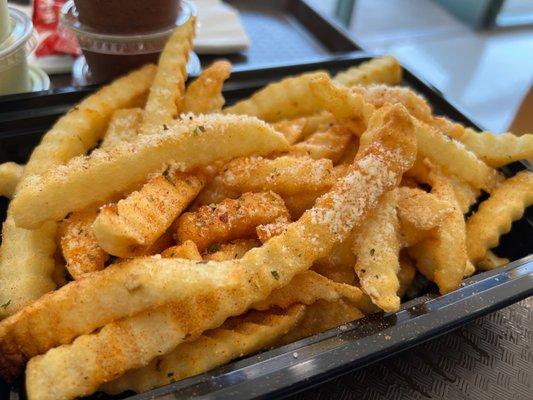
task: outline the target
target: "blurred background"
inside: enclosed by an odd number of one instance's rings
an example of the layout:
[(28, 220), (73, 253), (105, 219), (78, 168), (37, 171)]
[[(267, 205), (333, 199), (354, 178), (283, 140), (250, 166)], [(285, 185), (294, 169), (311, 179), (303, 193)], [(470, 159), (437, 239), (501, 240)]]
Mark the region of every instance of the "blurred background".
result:
[[(455, 105), (481, 127), (498, 133), (507, 130), (514, 123), (515, 132), (533, 131), (533, 101), (531, 91), (533, 76), (533, 0), (274, 0), (266, 1), (246, 0), (242, 1), (196, 0), (201, 22), (195, 50), (203, 64), (224, 56), (237, 66), (257, 67), (304, 62), (359, 47), (366, 52), (395, 55), (403, 65), (438, 89)], [(301, 20), (295, 20), (296, 10), (303, 4), (308, 5), (352, 40), (355, 46), (335, 38), (321, 25), (304, 15)], [(51, 76), (53, 86), (58, 87), (70, 84), (70, 71), (48, 65), (45, 69)], [(26, 0), (10, 1), (9, 5), (14, 5), (28, 13), (32, 14), (32, 3)], [(514, 121), (521, 106), (522, 114)], [(309, 25), (301, 27), (306, 17)]]
[[(346, 27), (353, 38), (363, 49), (395, 55), (406, 66), (440, 90), (453, 102), (461, 106), (475, 122), (488, 129), (498, 132), (506, 130), (512, 122), (517, 111), (530, 89), (533, 79), (533, 0), (312, 0), (313, 4), (323, 12), (336, 18)], [(533, 114), (533, 99), (527, 104)]]

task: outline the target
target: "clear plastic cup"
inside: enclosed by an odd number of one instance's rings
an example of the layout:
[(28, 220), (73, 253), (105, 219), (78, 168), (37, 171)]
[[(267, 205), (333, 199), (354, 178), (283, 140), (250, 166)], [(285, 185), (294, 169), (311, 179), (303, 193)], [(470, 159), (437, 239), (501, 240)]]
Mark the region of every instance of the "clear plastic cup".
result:
[(75, 5), (78, 12), (78, 19), (80, 23), (97, 31), (103, 33), (122, 34), (139, 33), (157, 31), (169, 27), (173, 27), (180, 12), (181, 6), (181, 1), (173, 0), (74, 0)]
[(196, 12), (194, 6), (187, 0), (181, 1), (181, 10), (174, 26), (164, 28), (156, 31), (141, 33), (119, 34), (103, 33), (83, 24), (79, 20), (79, 16), (73, 1), (71, 0), (63, 6), (59, 31), (61, 35), (67, 36), (73, 34), (76, 38), (83, 53), (90, 70), (92, 83), (98, 83), (108, 81), (133, 69), (151, 62), (155, 64), (164, 46), (176, 27), (186, 23)]
[(27, 57), (35, 48), (37, 44), (37, 37), (33, 30), (33, 25), (29, 17), (15, 9), (9, 8), (10, 32), (8, 36), (0, 45), (0, 95), (32, 91), (32, 85), (28, 71)]

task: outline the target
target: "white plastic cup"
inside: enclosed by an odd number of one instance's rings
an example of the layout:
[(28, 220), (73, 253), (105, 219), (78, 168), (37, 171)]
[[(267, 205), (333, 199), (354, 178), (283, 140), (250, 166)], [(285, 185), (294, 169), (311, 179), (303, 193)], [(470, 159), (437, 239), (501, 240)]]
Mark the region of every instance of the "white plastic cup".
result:
[(0, 43), (0, 95), (10, 94), (30, 91), (32, 87), (30, 78), (28, 73), (27, 56), (35, 47), (37, 43), (37, 39), (33, 31), (33, 25), (29, 17), (23, 13), (13, 8), (9, 8), (10, 25), (11, 29), (6, 39)]

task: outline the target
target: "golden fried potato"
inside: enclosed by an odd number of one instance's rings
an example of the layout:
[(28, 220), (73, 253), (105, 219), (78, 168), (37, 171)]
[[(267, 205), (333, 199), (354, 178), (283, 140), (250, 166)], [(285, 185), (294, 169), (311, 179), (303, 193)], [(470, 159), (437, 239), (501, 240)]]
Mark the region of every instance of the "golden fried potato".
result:
[(338, 162), (347, 148), (352, 137), (351, 131), (341, 125), (335, 125), (325, 131), (319, 131), (312, 134), (304, 140), (292, 146), (292, 147), (288, 154), (308, 156), (316, 160), (325, 158), (329, 159), (334, 163)]
[(301, 304), (310, 305), (319, 300), (335, 301), (342, 299), (356, 306), (363, 311), (369, 313), (376, 312), (377, 308), (373, 305), (368, 296), (362, 291), (358, 287), (332, 281), (325, 277), (313, 271), (306, 271), (297, 275), (285, 286), (275, 290), (263, 301), (254, 304), (252, 307), (257, 310), (267, 310), (273, 307), (279, 307), (285, 309), (295, 304)]
[[(440, 133), (435, 128), (424, 122), (417, 119), (416, 128), (419, 156), (428, 158), (449, 173), (453, 174), (472, 185), (475, 189), (482, 189), (490, 192), (502, 182), (503, 176), (496, 170), (488, 166), (465, 148), (461, 143)], [(358, 134), (363, 131), (374, 110), (374, 106), (378, 108), (388, 103), (378, 96), (374, 105), (369, 102), (373, 98), (367, 98), (360, 93), (335, 85), (326, 78), (316, 78), (310, 84), (314, 94), (319, 102), (339, 120), (347, 125), (354, 133)]]
[(169, 169), (163, 174), (150, 179), (141, 189), (130, 194), (125, 199), (101, 207), (92, 227), (93, 232), (99, 245), (110, 254), (124, 258), (131, 257), (142, 249), (149, 247), (169, 228), (172, 223), (187, 207), (196, 196), (204, 185), (205, 181), (202, 177), (194, 175), (188, 175)]
[(139, 393), (202, 373), (233, 360), (269, 347), (280, 337), (292, 329), (303, 318), (305, 307), (301, 305), (295, 305), (285, 311), (272, 310), (262, 311), (252, 311), (246, 314), (228, 319), (221, 327), (205, 332), (193, 342), (187, 342), (180, 345), (173, 351), (166, 355), (156, 358), (145, 367), (129, 371), (121, 377), (103, 385), (100, 389), (110, 394), (118, 394), (130, 389)]
[(66, 262), (66, 268), (74, 280), (79, 279), (86, 274), (103, 269), (106, 261), (109, 256), (98, 244), (92, 230), (92, 225), (97, 215), (97, 211), (94, 207), (83, 211), (73, 213), (60, 224), (60, 245), (63, 256)]
[(525, 134), (517, 136), (512, 133), (497, 134), (490, 132), (477, 132), (470, 128), (466, 128), (461, 136), (458, 140), (464, 144), (466, 148), (475, 153), (481, 159), (491, 166), (497, 168), (515, 161), (526, 159), (529, 160), (533, 159), (533, 134)]
[[(50, 168), (65, 163), (73, 157), (85, 153), (94, 147), (104, 134), (108, 122), (115, 110), (122, 108), (141, 106), (146, 98), (146, 94), (155, 74), (155, 65), (148, 65), (116, 80), (85, 99), (57, 121), (54, 125), (43, 137), (40, 144), (34, 149), (24, 170), (24, 180), (34, 174), (41, 174)], [(47, 223), (40, 228), (29, 231), (15, 226), (11, 204), (3, 228), (0, 261), (0, 306), (0, 317), (11, 315), (29, 303), (55, 288), (55, 283), (51, 277), (55, 268), (54, 256), (55, 248), (56, 223)], [(41, 202), (34, 211), (43, 210)], [(64, 195), (69, 196), (72, 192), (68, 190)]]
[(503, 180), (503, 175), (496, 170), (488, 166), (473, 153), (467, 150), (460, 142), (441, 134), (429, 125), (421, 123), (417, 123), (417, 130), (416, 128), (420, 156), (429, 158), (434, 163), (440, 167), (446, 172), (455, 175), (462, 180), (470, 184), (476, 189), (482, 189), (489, 192), (498, 186)]
[(476, 264), (483, 260), (488, 249), (496, 247), (502, 234), (509, 232), (512, 222), (522, 217), (525, 209), (529, 206), (533, 204), (533, 173), (529, 171), (521, 171), (513, 177), (506, 180), (502, 185), (492, 192), (489, 198), (480, 204), (478, 211), (469, 218), (466, 224), (467, 245), (469, 258), (472, 263)]
[(385, 195), (381, 203), (373, 212), (359, 230), (355, 231), (353, 246), (353, 250), (357, 257), (355, 268), (361, 287), (370, 297), (373, 303), (385, 311), (389, 312), (399, 310), (400, 300), (398, 293), (400, 285), (398, 280), (400, 243), (399, 236), (399, 223), (396, 208), (398, 197), (397, 191), (391, 191)]
[(98, 141), (104, 137), (109, 122), (116, 110), (127, 108), (142, 107), (145, 103), (147, 94), (156, 72), (156, 65), (149, 64), (122, 77), (105, 86), (86, 98), (58, 120), (42, 139), (40, 145), (34, 149), (25, 169), (24, 175), (28, 176), (42, 173), (52, 167), (66, 163), (72, 158), (84, 154), (97, 145)]
[(230, 76), (231, 70), (231, 63), (225, 60), (220, 60), (215, 62), (201, 73), (199, 77), (188, 86), (185, 92), (183, 108), (183, 112), (189, 112), (197, 114), (218, 112), (222, 110), (225, 100), (222, 94), (222, 89), (224, 81)]
[(374, 107), (365, 101), (363, 95), (351, 90), (346, 87), (336, 85), (328, 76), (320, 76), (313, 79), (309, 84), (312, 94), (315, 98), (315, 100), (321, 107), (329, 112), (340, 122), (344, 124), (355, 134), (359, 136), (366, 130), (369, 118), (374, 113)]
[(236, 239), (254, 236), (256, 226), (274, 221), (281, 216), (288, 218), (288, 212), (280, 196), (272, 192), (264, 192), (260, 193), (246, 193), (237, 199), (227, 199), (215, 205), (202, 206), (196, 211), (183, 214), (177, 221), (176, 236), (179, 241), (191, 240), (195, 242), (200, 252), (206, 249), (211, 245), (223, 243)]
[[(415, 257), (418, 266), (423, 269), (422, 272), (430, 279), (430, 275), (427, 270), (434, 267), (433, 279), (437, 284), (441, 293), (447, 293), (458, 288), (468, 266), (469, 262), (466, 243), (466, 231), (464, 218), (461, 210), (457, 202), (453, 188), (448, 180), (444, 175), (440, 173), (438, 167), (432, 166), (429, 178), (432, 188), (432, 192), (440, 199), (449, 203), (452, 211), (448, 213), (436, 230), (436, 236), (427, 240), (429, 244), (425, 250), (426, 254), (421, 258), (419, 253)], [(421, 267), (420, 266), (427, 259), (428, 265)]]
[(304, 191), (325, 191), (330, 188), (334, 181), (332, 161), (326, 159), (316, 160), (307, 157), (281, 156), (274, 159), (269, 159), (258, 156), (236, 158), (223, 168), (222, 179), (225, 186), (231, 190), (236, 190), (243, 193), (250, 191), (264, 191), (271, 190), (283, 196), (295, 194)]
[(166, 125), (171, 124), (173, 119), (177, 117), (182, 111), (183, 107), (185, 88), (185, 82), (187, 79), (187, 64), (190, 52), (192, 48), (192, 41), (195, 34), (196, 18), (193, 16), (184, 24), (176, 28), (174, 32), (167, 42), (159, 58), (157, 72), (150, 90), (143, 115), (143, 120), (140, 127), (140, 134), (154, 134), (160, 131)]
[[(455, 195), (456, 200), (464, 214), (468, 213), (472, 205), (474, 205), (481, 193), (480, 189), (474, 189), (471, 185), (452, 174), (441, 170), (440, 174), (445, 176), (450, 184), (452, 185)], [(413, 166), (406, 174), (404, 178), (415, 179), (418, 183), (430, 185), (429, 175), (430, 169), (428, 165), (429, 159), (422, 157), (418, 157)]]
[(304, 316), (300, 322), (288, 333), (277, 341), (276, 345), (282, 345), (294, 342), (301, 339), (342, 325), (362, 318), (365, 316), (357, 307), (342, 300), (337, 300), (332, 302), (324, 300), (320, 300), (309, 306), (306, 307)]
[(270, 84), (252, 95), (249, 99), (243, 100), (230, 107), (225, 108), (224, 112), (228, 114), (234, 114), (255, 116), (267, 122), (277, 122), (282, 120), (316, 113), (322, 109), (310, 93), (309, 82), (318, 77), (328, 78), (328, 74), (324, 72), (312, 72), (293, 77), (289, 77), (275, 83)]
[(127, 109), (121, 109), (114, 112), (100, 146), (101, 149), (110, 149), (123, 143), (132, 142), (137, 136), (139, 127), (142, 120), (142, 116), (143, 110), (140, 108), (131, 108)]
[(223, 261), (235, 259), (239, 259), (243, 257), (245, 253), (255, 247), (257, 247), (261, 244), (255, 239), (241, 239), (226, 243), (220, 244), (216, 243), (212, 244), (206, 249), (206, 253), (202, 259), (208, 260), (219, 261)]
[(24, 168), (23, 166), (13, 162), (6, 162), (1, 164), (0, 165), (0, 197), (12, 198), (15, 192), (16, 187), (20, 181), (22, 177)]
[(387, 104), (402, 104), (413, 117), (423, 122), (431, 124), (434, 119), (431, 108), (424, 98), (409, 88), (396, 86), (390, 86), (379, 84), (373, 84), (366, 86), (357, 85), (351, 88), (353, 92), (357, 93), (362, 95), (366, 101), (378, 108), (382, 107)]
[(351, 86), (359, 84), (382, 83), (393, 85), (398, 84), (402, 78), (402, 69), (397, 59), (391, 56), (385, 56), (380, 58), (375, 58), (371, 60), (350, 68), (335, 75), (333, 79), (336, 83), (347, 86)]
[[(45, 332), (34, 332), (40, 341), (40, 345), (56, 342), (70, 343), (33, 358), (28, 365), (26, 373), (26, 387), (30, 397), (50, 398), (83, 396), (94, 391), (104, 382), (108, 381), (130, 369), (147, 365), (154, 356), (168, 353), (187, 338), (192, 341), (204, 331), (220, 325), (228, 316), (242, 313), (248, 306), (264, 299), (270, 292), (287, 284), (294, 276), (310, 267), (314, 261), (327, 255), (336, 242), (344, 240), (355, 227), (360, 226), (383, 194), (397, 186), (403, 173), (411, 167), (416, 155), (416, 144), (412, 123), (401, 107), (382, 110), (387, 125), (371, 127), (375, 142), (361, 150), (349, 173), (337, 182), (330, 191), (317, 200), (315, 207), (304, 214), (300, 220), (290, 225), (284, 233), (269, 240), (265, 245), (247, 252), (242, 259), (224, 262), (208, 262), (200, 268), (193, 262), (180, 259), (141, 258), (93, 274), (90, 280), (80, 280), (75, 284), (87, 287), (83, 289), (69, 284), (36, 303), (29, 312), (14, 316), (9, 323), (0, 322), (0, 349), (8, 343), (19, 343), (8, 352), (0, 351), (3, 376), (14, 367), (15, 355), (27, 355), (30, 349), (24, 346), (23, 337), (17, 337), (37, 316), (41, 322), (48, 315), (53, 316), (55, 323), (52, 330), (48, 324)], [(104, 298), (113, 299), (113, 306), (102, 314), (102, 305), (97, 306), (90, 300)], [(76, 319), (77, 327), (72, 326), (71, 315), (79, 315), (80, 308), (87, 307), (89, 302), (92, 308), (83, 320)], [(69, 309), (62, 309), (60, 300), (68, 298)], [(116, 354), (113, 358), (98, 358), (98, 354)], [(85, 359), (84, 370), (73, 367)], [(76, 302), (80, 294), (86, 295), (84, 303)], [(61, 371), (61, 385), (57, 384), (57, 371)], [(83, 332), (83, 336), (71, 343), (72, 338)], [(16, 323), (16, 333), (9, 327)], [(102, 329), (92, 334), (96, 328), (104, 325)], [(167, 306), (153, 308), (171, 301)], [(6, 354), (12, 355), (9, 360), (4, 359)], [(128, 285), (123, 284), (128, 275)], [(38, 351), (32, 343), (34, 353)]]
[(180, 258), (187, 259), (195, 261), (201, 261), (202, 257), (197, 248), (194, 242), (190, 240), (186, 240), (181, 244), (170, 247), (166, 249), (161, 253), (161, 257), (166, 258)]
[[(259, 120), (251, 117), (214, 115), (195, 118), (175, 124), (166, 131), (146, 137), (140, 136), (137, 141), (107, 151), (95, 150), (90, 155), (75, 158), (66, 165), (51, 169), (41, 176), (36, 176), (27, 180), (12, 203), (13, 215), (18, 226), (33, 229), (48, 220), (60, 220), (69, 212), (82, 209), (93, 203), (105, 203), (112, 195), (126, 191), (135, 185), (144, 182), (152, 173), (164, 171), (168, 165), (174, 165), (179, 169), (185, 171), (220, 160), (227, 160), (235, 157), (253, 154), (268, 154), (274, 151), (285, 151), (288, 145), (284, 137)], [(224, 140), (225, 146), (219, 146), (220, 140)], [(37, 206), (46, 204), (45, 208)]]

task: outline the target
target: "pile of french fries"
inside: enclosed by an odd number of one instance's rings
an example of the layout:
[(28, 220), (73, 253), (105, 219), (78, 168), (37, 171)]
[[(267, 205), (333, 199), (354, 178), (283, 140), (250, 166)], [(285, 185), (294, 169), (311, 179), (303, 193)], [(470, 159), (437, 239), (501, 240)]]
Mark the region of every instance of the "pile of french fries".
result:
[[(222, 87), (232, 68), (226, 61), (216, 62), (186, 87), (185, 65), (194, 33), (194, 19), (174, 33), (162, 53), (158, 67), (150, 64), (119, 79), (88, 97), (56, 122), (24, 166), (9, 163), (0, 166), (0, 194), (12, 198), (3, 228), (0, 274), (0, 375), (10, 382), (25, 370), (28, 399), (74, 399), (98, 391), (114, 394), (129, 390), (140, 392), (203, 372), (241, 356), (288, 343), (379, 311), (396, 312), (418, 273), (437, 284), (441, 294), (456, 290), (464, 277), (508, 263), (490, 251), (533, 201), (533, 173), (524, 170), (507, 180), (497, 168), (508, 163), (533, 156), (533, 135), (480, 133), (434, 114), (424, 98), (400, 84), (402, 71), (394, 57), (375, 59), (333, 76), (321, 71), (291, 77), (269, 85), (248, 98), (225, 108)], [(483, 191), (490, 195), (469, 218), (464, 219)]]

